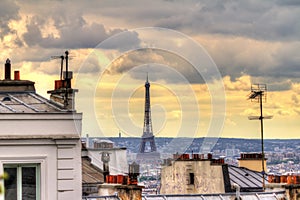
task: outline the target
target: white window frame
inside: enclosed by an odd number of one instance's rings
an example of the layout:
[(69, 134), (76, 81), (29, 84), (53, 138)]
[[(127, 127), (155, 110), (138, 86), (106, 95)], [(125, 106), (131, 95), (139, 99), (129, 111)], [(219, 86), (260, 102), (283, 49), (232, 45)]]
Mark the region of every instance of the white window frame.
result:
[(27, 164), (20, 163), (18, 164), (5, 164), (4, 163), (3, 168), (16, 168), (17, 170), (17, 200), (22, 200), (22, 189), (23, 191), (22, 184), (22, 168), (29, 167), (33, 167), (35, 168), (36, 184), (36, 200), (40, 200), (40, 192), (41, 188), (40, 179), (41, 179), (40, 172), (40, 164), (38, 163), (34, 163), (30, 164), (26, 163)]
[[(4, 172), (4, 165), (14, 165), (38, 164), (39, 166), (39, 172), (40, 179), (39, 177), (40, 191), (39, 198), (36, 199), (40, 200), (45, 199), (47, 195), (47, 190), (46, 186), (47, 178), (46, 173), (47, 175), (47, 169), (46, 165), (47, 161), (47, 157), (46, 155), (42, 155), (40, 156), (28, 156), (16, 157), (12, 157), (0, 156), (0, 174), (3, 174)], [(4, 195), (2, 196), (1, 194), (0, 200), (4, 200)], [(1, 183), (4, 187), (4, 180), (0, 180)]]

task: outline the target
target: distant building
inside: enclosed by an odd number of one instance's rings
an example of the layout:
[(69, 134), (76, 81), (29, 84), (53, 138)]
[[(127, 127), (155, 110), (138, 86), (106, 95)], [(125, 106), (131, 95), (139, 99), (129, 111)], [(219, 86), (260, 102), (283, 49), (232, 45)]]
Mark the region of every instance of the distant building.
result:
[(276, 189), (284, 189), (286, 192), (287, 199), (292, 200), (299, 200), (300, 198), (300, 173), (297, 173), (291, 172), (283, 175), (279, 175), (271, 174), (268, 175), (269, 185), (267, 185), (267, 188)]
[(225, 149), (225, 156), (227, 157), (231, 157), (238, 156), (240, 152), (239, 149), (234, 149), (236, 148), (231, 149), (227, 149), (229, 148)]
[(86, 142), (84, 147), (83, 145), (81, 156), (82, 156), (83, 190), (83, 195), (95, 195), (99, 193), (98, 189), (101, 184), (105, 183), (107, 175), (124, 175), (128, 173), (127, 153), (126, 148), (122, 148), (114, 147), (114, 143), (109, 140), (99, 140), (97, 139), (92, 141), (92, 147), (86, 147), (86, 144), (89, 144), (89, 140), (87, 137)]
[(92, 164), (96, 166), (98, 168), (102, 170), (103, 170), (103, 161), (101, 157), (103, 153), (107, 153), (109, 156), (109, 168), (110, 174), (116, 175), (121, 174), (126, 174), (128, 171), (127, 155), (127, 151), (126, 148), (122, 147), (114, 147), (113, 142), (109, 140), (94, 140), (93, 142), (93, 146), (91, 147), (86, 147), (82, 149), (82, 156), (88, 156), (90, 159)]
[(211, 154), (208, 154), (206, 158), (201, 154), (193, 154), (191, 159), (189, 154), (185, 154), (181, 155), (174, 155), (174, 160), (168, 160), (162, 168), (161, 175), (161, 187), (160, 194), (212, 194), (234, 192), (234, 185), (238, 185), (241, 192), (260, 192), (263, 190), (262, 185), (262, 175), (258, 172), (245, 168), (241, 168), (225, 164), (223, 159), (213, 159)]
[(93, 142), (93, 148), (95, 149), (99, 149), (104, 148), (102, 149), (112, 148), (114, 147), (114, 143), (112, 141), (108, 140), (99, 140), (95, 139)]
[(138, 200), (141, 199), (143, 186), (137, 185), (137, 177), (139, 174), (139, 166), (135, 163), (128, 165), (126, 156), (127, 152), (126, 148), (115, 147), (113, 142), (107, 139), (91, 139), (87, 136), (82, 143), (82, 190), (83, 198), (88, 197), (94, 199), (100, 198), (109, 199), (120, 199), (129, 200), (134, 199)]
[[(13, 200), (27, 199), (34, 200), (52, 200), (81, 199), (81, 144), (80, 140), (81, 130), (82, 114), (75, 111), (74, 104), (74, 96), (75, 90), (71, 88), (71, 85), (63, 84), (48, 93), (52, 94), (50, 100), (46, 99), (36, 93), (35, 89), (34, 82), (20, 79), (20, 73), (15, 71), (14, 79), (11, 78), (11, 66), (10, 61), (8, 58), (5, 64), (5, 79), (0, 81), (0, 174), (7, 173), (10, 177), (2, 182), (5, 188), (5, 194), (1, 194), (0, 199)], [(66, 83), (66, 80), (58, 80), (62, 83)]]

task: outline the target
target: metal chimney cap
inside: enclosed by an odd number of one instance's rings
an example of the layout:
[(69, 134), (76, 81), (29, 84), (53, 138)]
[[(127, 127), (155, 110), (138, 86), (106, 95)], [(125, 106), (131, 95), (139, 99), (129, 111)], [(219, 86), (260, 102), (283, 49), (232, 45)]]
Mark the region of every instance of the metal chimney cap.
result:
[(10, 63), (10, 59), (8, 58), (7, 57), (6, 63)]

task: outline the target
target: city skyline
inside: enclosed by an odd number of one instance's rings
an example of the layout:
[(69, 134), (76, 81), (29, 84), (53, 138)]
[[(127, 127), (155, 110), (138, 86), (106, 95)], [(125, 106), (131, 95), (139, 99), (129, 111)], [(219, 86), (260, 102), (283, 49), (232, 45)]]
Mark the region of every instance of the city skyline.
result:
[[(243, 138), (260, 138), (259, 121), (248, 121), (248, 116), (259, 115), (259, 104), (247, 100), (252, 83), (260, 83), (267, 84), (267, 102), (263, 104), (264, 114), (275, 116), (270, 120), (265, 120), (265, 138), (299, 138), (300, 102), (300, 59), (299, 55), (300, 45), (299, 41), (300, 33), (298, 16), (300, 5), (297, 1), (229, 1), (159, 1), (151, 2), (131, 0), (125, 3), (121, 1), (91, 1), (87, 3), (79, 1), (1, 1), (0, 11), (1, 58), (4, 67), (5, 59), (10, 58), (13, 70), (20, 70), (22, 79), (27, 79), (36, 82), (37, 93), (49, 98), (46, 91), (54, 88), (54, 80), (59, 79), (60, 60), (50, 60), (51, 56), (60, 56), (66, 50), (70, 50), (70, 70), (74, 71), (73, 86), (79, 89), (76, 101), (76, 110), (83, 113), (83, 135), (88, 134), (92, 136), (118, 136), (119, 130), (126, 136), (141, 137), (143, 128), (144, 84), (147, 71), (151, 85), (151, 108), (154, 133), (156, 137), (174, 137), (178, 136), (201, 137), (205, 136)], [(215, 66), (217, 70), (210, 74), (200, 70), (190, 61), (194, 55), (201, 55), (201, 64)], [(209, 131), (212, 119), (219, 122), (218, 127)], [(185, 48), (192, 47), (192, 42), (203, 51), (195, 53), (195, 48)], [(221, 90), (225, 93), (216, 98), (216, 93)], [(178, 47), (182, 53), (178, 53), (174, 47)], [(158, 37), (161, 32), (165, 33), (164, 37)], [(4, 75), (2, 67), (0, 77)], [(190, 59), (185, 55), (193, 55)]]

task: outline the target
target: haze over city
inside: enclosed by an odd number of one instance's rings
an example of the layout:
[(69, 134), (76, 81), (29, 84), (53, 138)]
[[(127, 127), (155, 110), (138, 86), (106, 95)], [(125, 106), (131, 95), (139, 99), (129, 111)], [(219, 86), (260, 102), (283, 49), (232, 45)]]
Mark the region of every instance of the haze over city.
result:
[[(0, 58), (3, 64), (8, 57), (11, 61), (13, 70), (20, 70), (22, 79), (35, 81), (38, 94), (48, 97), (46, 91), (54, 88), (54, 80), (59, 79), (60, 61), (50, 57), (62, 55), (67, 49), (71, 53), (70, 68), (74, 73), (73, 87), (79, 89), (76, 101), (76, 110), (83, 113), (83, 135), (88, 134), (92, 136), (117, 136), (120, 130), (124, 136), (140, 137), (142, 133), (144, 110), (144, 84), (148, 75), (151, 86), (152, 121), (155, 137), (176, 137), (180, 136), (197, 137), (213, 136), (218, 137), (249, 138), (260, 138), (259, 121), (249, 121), (247, 117), (259, 115), (259, 104), (247, 100), (252, 83), (267, 83), (267, 102), (263, 104), (264, 114), (273, 116), (273, 119), (265, 120), (265, 138), (299, 138), (300, 102), (300, 23), (298, 19), (300, 11), (300, 4), (297, 0), (277, 1), (153, 1), (132, 0), (128, 1), (62, 1), (4, 1), (0, 2)], [(200, 60), (199, 65), (205, 67), (199, 69), (191, 59)], [(214, 125), (213, 120), (217, 121), (217, 128), (210, 131), (210, 125)]]

